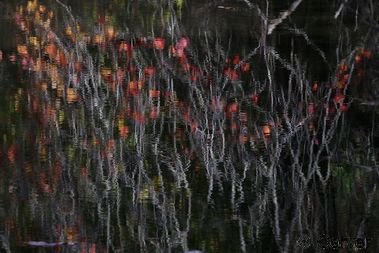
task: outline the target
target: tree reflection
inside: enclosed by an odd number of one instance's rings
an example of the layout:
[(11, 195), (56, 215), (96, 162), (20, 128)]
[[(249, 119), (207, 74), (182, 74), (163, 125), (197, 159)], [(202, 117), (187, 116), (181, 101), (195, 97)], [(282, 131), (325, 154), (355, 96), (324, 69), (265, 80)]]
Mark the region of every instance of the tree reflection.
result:
[[(242, 5), (258, 13), (254, 32), (256, 45), (244, 53), (226, 42), (224, 36), (205, 29), (199, 31), (198, 35), (186, 34), (180, 20), (182, 2), (151, 3), (150, 9), (165, 15), (160, 19), (152, 18), (152, 32), (144, 34), (133, 33), (134, 27), (120, 28), (109, 14), (97, 16), (96, 24), (81, 24), (69, 7), (59, 0), (43, 3), (34, 0), (17, 7), (14, 20), (20, 31), (15, 48), (2, 56), (1, 71), (6, 68), (18, 78), (12, 81), (19, 84), (4, 101), (8, 108), (4, 120), (6, 128), (3, 135), (0, 215), (4, 233), (1, 237), (4, 249), (31, 246), (53, 248), (60, 252), (64, 246), (74, 252), (173, 252), (200, 249), (206, 252), (303, 251), (296, 243), (303, 236), (309, 236), (314, 246), (323, 233), (332, 236), (345, 235), (363, 237), (374, 230), (367, 222), (367, 216), (377, 219), (372, 210), (376, 195), (376, 177), (362, 179), (368, 173), (378, 173), (377, 127), (375, 123), (377, 99), (375, 46), (378, 36), (360, 41), (374, 24), (371, 15), (379, 7), (363, 1), (355, 6), (341, 6), (335, 15), (339, 23), (336, 30), (348, 30), (334, 42), (336, 49), (334, 57), (327, 55), (300, 28), (285, 26), (263, 11), (265, 6), (247, 1)], [(306, 67), (307, 58), (295, 47), (295, 43), (312, 48), (317, 59), (329, 66), (321, 79), (312, 76), (317, 67)], [(344, 23), (342, 12), (351, 13), (354, 7), (362, 9), (361, 20), (356, 26), (362, 27), (363, 33), (355, 34), (350, 25)], [(274, 41), (281, 28), (293, 39), (288, 56)], [(343, 218), (336, 217), (348, 204), (362, 209), (365, 215), (351, 214)], [(366, 201), (351, 204), (344, 200), (344, 194), (363, 194)], [(362, 112), (370, 120), (361, 124), (354, 122)], [(350, 225), (337, 224), (358, 216), (360, 221)], [(359, 89), (370, 89), (371, 95)]]

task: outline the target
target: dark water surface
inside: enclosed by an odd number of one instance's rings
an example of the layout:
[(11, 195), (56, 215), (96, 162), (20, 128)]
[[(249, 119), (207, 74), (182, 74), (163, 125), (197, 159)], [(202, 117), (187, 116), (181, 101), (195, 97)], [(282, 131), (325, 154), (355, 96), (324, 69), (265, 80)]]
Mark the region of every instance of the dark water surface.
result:
[(0, 5), (0, 252), (288, 252), (379, 252), (379, 199), (377, 187), (379, 175), (379, 86), (378, 47), (379, 43), (378, 2), (369, 0), (353, 1), (220, 1), (160, 0), (132, 1), (121, 0), (73, 1), (54, 0), (38, 1), (4, 0)]

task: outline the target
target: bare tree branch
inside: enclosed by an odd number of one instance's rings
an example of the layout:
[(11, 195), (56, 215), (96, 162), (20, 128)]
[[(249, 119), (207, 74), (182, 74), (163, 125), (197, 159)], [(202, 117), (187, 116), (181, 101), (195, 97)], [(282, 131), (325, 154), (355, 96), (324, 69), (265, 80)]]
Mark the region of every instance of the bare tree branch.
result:
[(276, 26), (283, 22), (286, 18), (292, 14), (300, 4), (303, 1), (301, 0), (295, 0), (297, 1), (293, 2), (289, 9), (281, 13), (281, 15), (277, 18), (269, 22), (267, 34), (269, 35), (275, 30)]

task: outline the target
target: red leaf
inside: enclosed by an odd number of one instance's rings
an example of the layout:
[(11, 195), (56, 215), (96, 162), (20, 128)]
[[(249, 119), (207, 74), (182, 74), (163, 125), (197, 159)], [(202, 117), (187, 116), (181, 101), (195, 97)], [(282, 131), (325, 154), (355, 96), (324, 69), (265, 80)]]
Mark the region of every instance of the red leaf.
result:
[(165, 40), (162, 38), (155, 38), (153, 42), (153, 47), (158, 50), (163, 50), (165, 45)]
[(333, 99), (336, 104), (343, 103), (343, 102), (345, 98), (345, 96), (341, 94), (337, 95), (336, 95)]

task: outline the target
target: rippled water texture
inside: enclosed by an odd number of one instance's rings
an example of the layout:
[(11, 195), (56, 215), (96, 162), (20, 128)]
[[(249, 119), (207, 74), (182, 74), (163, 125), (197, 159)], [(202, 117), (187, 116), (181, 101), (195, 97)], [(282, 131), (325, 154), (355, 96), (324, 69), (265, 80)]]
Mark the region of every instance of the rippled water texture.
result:
[(378, 82), (379, 2), (371, 0), (218, 1), (162, 0), (128, 1), (124, 0), (90, 1), (50, 0), (4, 0), (0, 5), (0, 252), (182, 252), (193, 253), (256, 252), (325, 252), (329, 250), (378, 252), (379, 200), (377, 187), (379, 175), (379, 126), (378, 122), (379, 88)]

